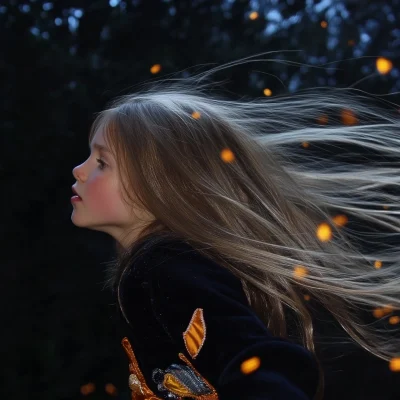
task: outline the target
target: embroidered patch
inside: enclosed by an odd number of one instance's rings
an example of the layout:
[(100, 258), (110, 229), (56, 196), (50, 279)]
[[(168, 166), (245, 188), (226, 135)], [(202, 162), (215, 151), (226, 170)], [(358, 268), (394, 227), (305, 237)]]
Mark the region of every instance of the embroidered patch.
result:
[(204, 319), (203, 311), (201, 308), (197, 308), (194, 313), (192, 317), (188, 327), (184, 333), (183, 332), (183, 337), (186, 349), (192, 358), (195, 359), (199, 353), (201, 349), (204, 344), (206, 337), (206, 327)]
[[(185, 398), (189, 398), (205, 400), (218, 400), (218, 396), (216, 391), (213, 387), (196, 369), (190, 362), (183, 353), (179, 353), (179, 357), (187, 365), (173, 364), (164, 371), (156, 368), (153, 372), (153, 381), (157, 384), (160, 391), (167, 391), (167, 393)], [(206, 327), (202, 309), (196, 309), (186, 330), (183, 334), (184, 343), (187, 350), (191, 357), (195, 360), (205, 342), (206, 334)]]
[[(181, 400), (184, 398), (189, 398), (199, 400), (218, 400), (218, 396), (216, 391), (212, 385), (200, 374), (183, 353), (179, 353), (179, 357), (186, 365), (178, 364), (174, 363), (165, 370), (154, 368), (152, 375), (153, 381), (157, 384), (157, 388), (162, 398), (156, 396), (147, 385), (139, 366), (127, 336), (122, 340), (122, 344), (130, 360), (129, 368), (130, 372), (129, 381), (129, 386), (132, 391), (132, 399), (137, 400)], [(187, 350), (191, 357), (195, 359), (199, 353), (204, 344), (206, 336), (206, 326), (204, 321), (203, 310), (199, 308), (196, 309), (186, 330), (183, 334), (184, 343)]]

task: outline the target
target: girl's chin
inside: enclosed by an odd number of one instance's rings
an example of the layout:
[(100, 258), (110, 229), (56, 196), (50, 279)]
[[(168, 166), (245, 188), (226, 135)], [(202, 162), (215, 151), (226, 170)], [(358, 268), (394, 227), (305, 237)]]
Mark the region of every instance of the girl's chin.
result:
[(80, 227), (86, 227), (83, 223), (79, 221), (79, 217), (77, 217), (77, 215), (75, 214), (77, 214), (75, 210), (72, 213), (71, 217), (71, 221), (75, 226)]

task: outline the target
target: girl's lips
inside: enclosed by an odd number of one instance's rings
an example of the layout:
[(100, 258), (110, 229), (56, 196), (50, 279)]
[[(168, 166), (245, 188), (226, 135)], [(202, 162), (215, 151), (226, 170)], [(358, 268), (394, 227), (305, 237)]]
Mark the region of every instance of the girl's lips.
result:
[(78, 202), (83, 200), (77, 195), (74, 195), (76, 196), (71, 197), (71, 202)]
[(80, 197), (76, 190), (75, 189), (73, 185), (71, 188), (73, 193), (78, 196)]

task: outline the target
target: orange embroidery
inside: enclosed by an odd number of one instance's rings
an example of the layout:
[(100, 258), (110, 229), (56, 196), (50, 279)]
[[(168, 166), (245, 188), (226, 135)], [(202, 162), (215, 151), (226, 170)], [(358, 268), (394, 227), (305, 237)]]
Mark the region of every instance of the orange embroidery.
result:
[[(190, 398), (198, 400), (218, 400), (218, 396), (215, 389), (196, 369), (190, 362), (183, 353), (179, 353), (179, 358), (187, 365), (185, 366), (174, 364), (165, 371), (158, 369), (153, 370), (161, 374), (161, 388), (158, 389), (162, 391), (166, 390), (175, 395), (175, 399)], [(129, 386), (132, 391), (132, 400), (163, 400), (157, 397), (147, 385), (144, 377), (140, 369), (131, 345), (127, 337), (123, 337), (122, 344), (130, 360), (129, 368), (130, 372), (129, 381)], [(203, 310), (199, 308), (195, 310), (187, 329), (183, 334), (184, 343), (187, 350), (191, 357), (195, 359), (199, 353), (204, 344), (206, 336), (206, 326), (204, 321)], [(185, 383), (182, 382), (182, 374), (186, 376)]]
[(187, 350), (191, 357), (195, 359), (199, 353), (205, 341), (206, 335), (206, 326), (204, 321), (203, 310), (199, 308), (194, 311), (194, 313), (187, 329), (183, 334), (184, 342)]
[(131, 374), (129, 377), (129, 386), (132, 391), (132, 400), (162, 400), (154, 394), (151, 390), (147, 385), (143, 375), (140, 369), (132, 348), (130, 343), (127, 337), (123, 337), (122, 344), (130, 360), (129, 369)]

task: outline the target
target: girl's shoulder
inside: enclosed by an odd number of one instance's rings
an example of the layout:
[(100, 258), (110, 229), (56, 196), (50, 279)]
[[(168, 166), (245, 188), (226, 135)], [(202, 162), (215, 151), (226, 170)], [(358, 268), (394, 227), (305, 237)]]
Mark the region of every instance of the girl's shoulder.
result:
[[(157, 241), (147, 242), (147, 247), (142, 247), (141, 255), (132, 266), (132, 273), (121, 288), (120, 299), (125, 321), (129, 324), (128, 334), (125, 340), (128, 352), (135, 364), (128, 339), (132, 344), (145, 381), (151, 386), (155, 371), (161, 372), (178, 379), (185, 373), (200, 380), (193, 385), (194, 390), (201, 388), (198, 398), (211, 399), (230, 399), (234, 398), (259, 400), (278, 397), (283, 400), (303, 400), (311, 398), (315, 390), (318, 378), (318, 370), (312, 355), (301, 347), (281, 338), (274, 338), (250, 306), (239, 279), (224, 267), (205, 257), (184, 241)], [(243, 363), (256, 357), (260, 360), (261, 366), (254, 374), (246, 375), (240, 371)], [(157, 381), (160, 388), (168, 381), (164, 378)], [(153, 384), (152, 389), (156, 393), (157, 387)]]
[(236, 302), (253, 314), (255, 310), (251, 309), (240, 278), (227, 268), (199, 251), (183, 239), (167, 237), (153, 237), (143, 243), (139, 252), (120, 280), (119, 288), (120, 300), (130, 304), (138, 300), (128, 299), (140, 292), (142, 288), (151, 288), (150, 293), (153, 303), (162, 302), (166, 298), (174, 298), (178, 303), (182, 302), (187, 304), (198, 303), (200, 298), (207, 298), (211, 303), (211, 299), (216, 300), (221, 296)]

